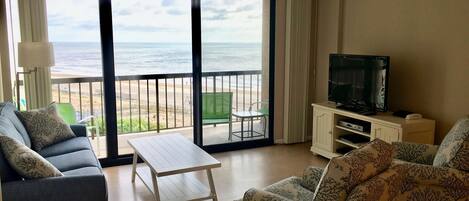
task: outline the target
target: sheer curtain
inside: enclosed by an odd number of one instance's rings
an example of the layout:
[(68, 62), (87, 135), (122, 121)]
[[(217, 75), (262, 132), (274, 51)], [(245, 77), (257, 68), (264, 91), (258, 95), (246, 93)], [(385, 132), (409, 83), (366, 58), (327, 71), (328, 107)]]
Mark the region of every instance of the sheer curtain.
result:
[[(20, 24), (21, 42), (48, 42), (47, 18), (46, 1), (44, 0), (18, 0), (18, 9)], [(49, 68), (37, 68), (37, 72), (24, 76), (25, 95), (28, 110), (46, 106), (52, 101), (51, 84), (51, 76)], [(29, 71), (35, 69), (29, 68), (23, 68), (24, 71)]]

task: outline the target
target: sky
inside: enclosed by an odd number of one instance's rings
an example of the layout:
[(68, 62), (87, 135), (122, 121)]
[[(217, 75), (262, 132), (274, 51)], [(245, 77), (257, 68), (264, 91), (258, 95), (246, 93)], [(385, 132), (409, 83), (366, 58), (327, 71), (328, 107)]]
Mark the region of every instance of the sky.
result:
[[(191, 43), (191, 29), (190, 0), (112, 0), (114, 41), (119, 42), (166, 42)], [(260, 43), (262, 35), (262, 0), (201, 0), (202, 38), (202, 42)], [(99, 23), (98, 0), (47, 0), (49, 38), (50, 42), (99, 42)]]

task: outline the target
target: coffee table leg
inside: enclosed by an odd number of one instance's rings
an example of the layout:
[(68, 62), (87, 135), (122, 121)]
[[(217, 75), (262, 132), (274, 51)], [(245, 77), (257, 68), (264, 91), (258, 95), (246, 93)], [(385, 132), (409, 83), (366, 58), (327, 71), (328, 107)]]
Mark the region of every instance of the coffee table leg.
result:
[(216, 192), (214, 183), (212, 174), (211, 169), (206, 169), (210, 188), (212, 198), (214, 201), (218, 201), (217, 195)]
[(154, 195), (156, 201), (160, 201), (160, 199), (158, 185), (157, 179), (155, 174), (152, 170), (151, 172), (152, 182), (153, 185)]
[(133, 157), (133, 158), (131, 178), (132, 183), (136, 182), (135, 181), (136, 171), (137, 162), (138, 158), (138, 155), (135, 151)]

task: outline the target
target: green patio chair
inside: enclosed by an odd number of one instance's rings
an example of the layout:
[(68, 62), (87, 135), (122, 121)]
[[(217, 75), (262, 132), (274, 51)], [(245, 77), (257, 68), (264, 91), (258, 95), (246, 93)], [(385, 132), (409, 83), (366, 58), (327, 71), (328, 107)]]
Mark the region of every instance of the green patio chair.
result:
[(202, 125), (212, 125), (228, 123), (229, 125), (229, 131), (228, 140), (232, 140), (232, 98), (233, 92), (212, 92), (210, 93), (202, 93)]
[(263, 133), (265, 138), (267, 126), (267, 122), (269, 114), (269, 101), (267, 100), (263, 100), (265, 101), (259, 101), (251, 104), (249, 108), (249, 111), (253, 111), (253, 106), (258, 105), (261, 107), (256, 111), (258, 112), (262, 114), (263, 114)]
[[(54, 103), (56, 106), (57, 111), (59, 116), (64, 120), (64, 122), (70, 125), (77, 124), (82, 124), (87, 125), (86, 127), (92, 138), (93, 140), (96, 136), (97, 142), (97, 153), (99, 156), (100, 152), (100, 142), (99, 137), (100, 139), (99, 126), (97, 125), (89, 125), (87, 124), (96, 118), (93, 116), (89, 116), (83, 119), (79, 120), (77, 118), (77, 113), (75, 109), (71, 103)], [(92, 130), (96, 131), (93, 134)]]

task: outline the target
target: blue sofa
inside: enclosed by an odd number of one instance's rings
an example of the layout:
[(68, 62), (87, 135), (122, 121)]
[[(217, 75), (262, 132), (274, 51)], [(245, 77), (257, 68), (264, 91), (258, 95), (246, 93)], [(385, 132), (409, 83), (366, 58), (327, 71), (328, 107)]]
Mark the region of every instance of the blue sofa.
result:
[[(107, 190), (106, 181), (99, 162), (94, 153), (86, 133), (86, 127), (82, 125), (72, 125), (71, 128), (77, 137), (63, 141), (45, 148), (38, 152), (42, 156), (51, 163), (64, 174), (64, 176), (30, 180), (23, 179), (11, 168), (4, 157), (3, 152), (0, 151), (0, 165), (1, 187), (3, 195), (3, 200), (12, 201), (102, 201), (107, 201)], [(26, 146), (31, 147), (31, 142), (27, 131), (20, 120), (16, 115), (16, 111), (15, 106), (11, 103), (0, 103), (0, 133), (13, 138), (25, 144)]]

